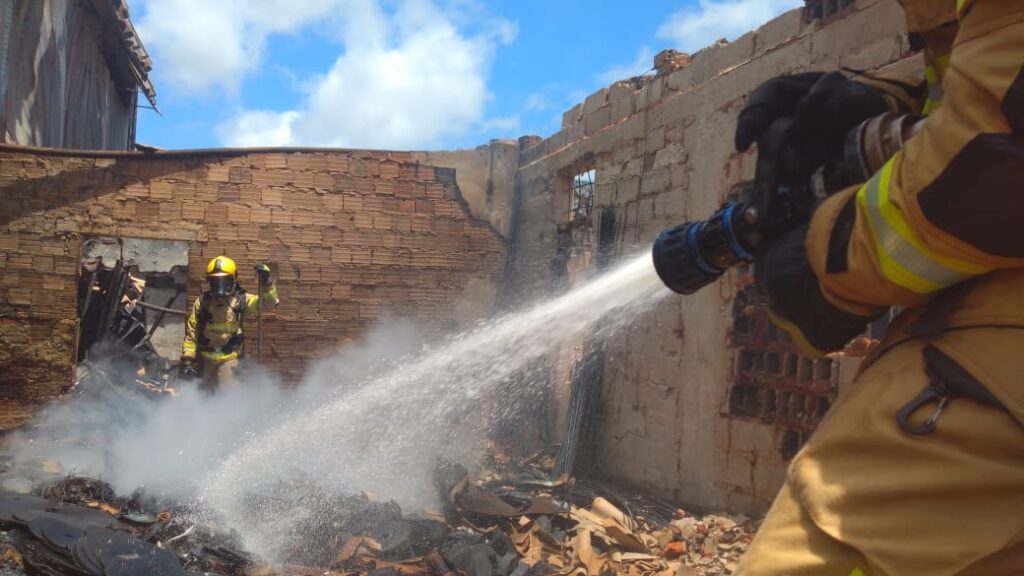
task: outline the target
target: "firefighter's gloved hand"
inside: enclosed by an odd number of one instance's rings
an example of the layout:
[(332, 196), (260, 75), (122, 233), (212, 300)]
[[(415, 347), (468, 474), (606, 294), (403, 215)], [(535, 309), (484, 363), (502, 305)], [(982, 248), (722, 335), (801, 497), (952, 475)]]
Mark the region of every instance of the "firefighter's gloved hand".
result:
[(847, 133), (864, 121), (887, 112), (889, 107), (881, 92), (875, 88), (852, 80), (839, 72), (831, 72), (821, 77), (796, 107), (791, 133), (790, 142), (800, 151), (806, 170), (810, 170), (842, 156)]
[(180, 362), (179, 367), (179, 378), (183, 380), (191, 380), (198, 379), (200, 376), (194, 359), (187, 359), (183, 358)]
[(267, 264), (263, 263), (258, 263), (255, 267), (255, 271), (262, 285), (269, 285), (271, 278), (271, 269)]
[(777, 77), (766, 81), (749, 96), (744, 107), (739, 114), (735, 136), (735, 146), (738, 151), (745, 151), (754, 143), (760, 140), (766, 129), (777, 119), (793, 116), (801, 100), (807, 95), (818, 80), (825, 75), (822, 71), (804, 73)]
[(876, 319), (852, 314), (834, 306), (822, 294), (819, 283), (808, 261), (805, 243), (808, 228), (805, 224), (759, 247), (755, 254), (755, 279), (760, 292), (767, 297), (770, 318), (776, 325), (787, 332), (804, 354), (815, 356), (842, 349), (847, 343), (864, 331), (867, 324)]
[(814, 72), (774, 78), (764, 83), (752, 93), (738, 117), (735, 143), (737, 151), (744, 151), (760, 139), (769, 126), (778, 118), (793, 117), (788, 143), (796, 149), (801, 159), (800, 172), (808, 174), (818, 167), (842, 155), (846, 134), (864, 120), (880, 115), (889, 109), (885, 99), (879, 90), (850, 79), (840, 72)]

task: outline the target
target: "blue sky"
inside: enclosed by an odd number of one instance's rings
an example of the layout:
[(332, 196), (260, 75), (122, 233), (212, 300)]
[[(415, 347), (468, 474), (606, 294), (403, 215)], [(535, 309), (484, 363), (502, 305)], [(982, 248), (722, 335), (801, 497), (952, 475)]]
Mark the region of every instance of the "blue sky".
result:
[(802, 0), (706, 0), (652, 1), (521, 0), (502, 2), (475, 0), (129, 0), (132, 16), (154, 63), (153, 78), (162, 115), (140, 109), (138, 141), (163, 148), (296, 145), (399, 149), (445, 149), (476, 146), (493, 138), (515, 138), (524, 134), (548, 135), (558, 130), (562, 112), (601, 87), (651, 68), (654, 54), (666, 47), (693, 52), (722, 36), (731, 39), (786, 10), (803, 4)]

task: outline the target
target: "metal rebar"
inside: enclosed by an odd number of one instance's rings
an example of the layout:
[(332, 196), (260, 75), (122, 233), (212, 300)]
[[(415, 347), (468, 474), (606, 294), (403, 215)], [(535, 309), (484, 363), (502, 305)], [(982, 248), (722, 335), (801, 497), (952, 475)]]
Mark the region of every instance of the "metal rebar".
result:
[[(136, 305), (146, 309), (154, 310), (166, 314), (182, 317), (188, 316), (188, 312), (183, 310), (178, 310), (160, 306), (137, 300)], [(176, 294), (175, 299), (178, 298)]]

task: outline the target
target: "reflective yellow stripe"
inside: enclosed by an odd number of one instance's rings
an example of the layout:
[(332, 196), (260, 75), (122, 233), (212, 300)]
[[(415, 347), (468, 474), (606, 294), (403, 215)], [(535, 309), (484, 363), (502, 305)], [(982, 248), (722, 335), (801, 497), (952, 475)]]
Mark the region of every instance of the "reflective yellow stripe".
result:
[(958, 16), (962, 16), (963, 14), (964, 8), (965, 8), (967, 4), (967, 0), (957, 0), (957, 10)]
[(925, 71), (926, 78), (928, 89), (928, 94), (922, 111), (925, 116), (930, 115), (940, 106), (943, 99), (943, 93), (940, 74), (933, 65), (927, 65)]
[(183, 352), (190, 352), (194, 355), (196, 348), (196, 344), (191, 341), (183, 341), (182, 348)]
[(928, 95), (923, 110), (924, 115), (929, 115), (939, 108), (945, 95), (942, 86), (942, 81), (948, 71), (950, 64), (950, 55), (948, 54), (938, 58), (933, 64), (926, 65), (925, 73), (928, 89)]
[(205, 329), (209, 332), (224, 334), (234, 334), (238, 332), (239, 328), (239, 324), (236, 322), (226, 322), (222, 323), (207, 323)]
[(938, 254), (926, 247), (898, 209), (890, 200), (888, 192), (895, 160), (895, 156), (866, 184), (858, 191), (857, 199), (860, 210), (867, 215), (867, 220), (876, 244), (876, 249), (883, 274), (892, 282), (919, 294), (928, 294), (992, 270)]
[(864, 572), (859, 568), (855, 568), (851, 573), (850, 576), (866, 576)]
[(239, 357), (239, 352), (224, 353), (220, 352), (202, 351), (201, 354), (203, 358), (215, 362), (222, 362), (234, 359)]
[(814, 358), (819, 358), (825, 355), (825, 351), (819, 349), (810, 343), (800, 329), (794, 324), (775, 314), (769, 309), (767, 313), (769, 320), (775, 325), (786, 332), (802, 354)]

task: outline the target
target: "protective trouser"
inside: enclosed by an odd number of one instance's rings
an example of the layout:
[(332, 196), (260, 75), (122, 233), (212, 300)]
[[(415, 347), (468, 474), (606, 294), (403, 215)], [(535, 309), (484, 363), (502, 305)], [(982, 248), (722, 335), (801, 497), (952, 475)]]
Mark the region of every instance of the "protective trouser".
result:
[[(740, 576), (995, 576), (1024, 574), (1024, 365), (1024, 297), (1005, 290), (1008, 284), (1024, 288), (1020, 272), (982, 280), (965, 289), (966, 299), (950, 296), (931, 307), (901, 316), (883, 344), (851, 385), (843, 390), (827, 417), (791, 464), (785, 485), (736, 573)], [(998, 408), (969, 397), (952, 397), (940, 410), (938, 401), (921, 406), (912, 416), (913, 424), (922, 425), (937, 412), (934, 431), (923, 435), (908, 434), (898, 423), (899, 413), (937, 379), (934, 370), (927, 370), (925, 349), (937, 349), (978, 380), (1004, 407)], [(1006, 306), (1006, 298), (1016, 299), (1016, 310), (997, 325), (991, 312)], [(941, 322), (936, 321), (951, 303), (957, 308)]]
[(216, 362), (208, 360), (201, 360), (201, 369), (202, 380), (200, 388), (207, 392), (213, 392), (232, 387), (238, 384), (237, 374), (239, 363), (238, 358), (235, 358), (220, 362)]

